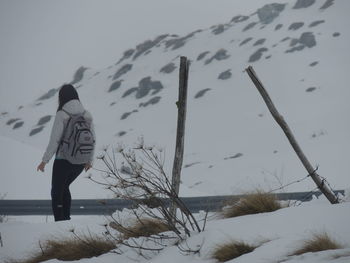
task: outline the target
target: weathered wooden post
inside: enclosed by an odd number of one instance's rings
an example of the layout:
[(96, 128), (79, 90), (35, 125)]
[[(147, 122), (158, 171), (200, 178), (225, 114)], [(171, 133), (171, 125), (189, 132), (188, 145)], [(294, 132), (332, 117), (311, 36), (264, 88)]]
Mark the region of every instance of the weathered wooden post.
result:
[[(180, 60), (179, 79), (179, 95), (178, 100), (176, 103), (178, 110), (177, 130), (175, 154), (172, 173), (172, 186), (173, 194), (177, 197), (179, 193), (180, 178), (182, 165), (183, 161), (184, 145), (185, 131), (186, 109), (187, 103), (187, 90), (189, 67), (189, 62), (186, 57), (181, 56)], [(176, 205), (173, 201), (170, 205), (170, 212), (173, 219), (176, 215)]]
[(263, 98), (270, 112), (275, 120), (283, 130), (294, 150), (307, 171), (320, 190), (332, 204), (340, 203), (337, 197), (334, 193), (324, 182), (316, 172), (316, 171), (306, 157), (301, 149), (288, 125), (284, 119), (282, 115), (280, 115), (273, 103), (269, 95), (261, 82), (258, 78), (255, 72), (250, 65), (246, 70), (249, 76), (253, 82)]

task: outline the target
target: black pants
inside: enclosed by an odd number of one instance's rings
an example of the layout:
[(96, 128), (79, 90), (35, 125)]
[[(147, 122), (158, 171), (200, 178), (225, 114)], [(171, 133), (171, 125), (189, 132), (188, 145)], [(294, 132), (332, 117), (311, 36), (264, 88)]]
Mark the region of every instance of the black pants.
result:
[(78, 176), (82, 172), (84, 168), (84, 164), (72, 164), (68, 161), (63, 159), (55, 159), (53, 166), (51, 195), (52, 201), (52, 208), (55, 220), (55, 221), (70, 220), (71, 196), (69, 186)]

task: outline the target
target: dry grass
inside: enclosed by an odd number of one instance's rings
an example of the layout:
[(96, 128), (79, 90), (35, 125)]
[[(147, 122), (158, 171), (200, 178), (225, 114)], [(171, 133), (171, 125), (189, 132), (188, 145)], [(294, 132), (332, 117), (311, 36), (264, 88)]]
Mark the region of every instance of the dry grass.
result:
[(314, 234), (312, 238), (309, 239), (304, 241), (302, 247), (290, 255), (299, 255), (310, 252), (315, 252), (327, 250), (338, 249), (343, 248), (340, 244), (335, 241), (335, 240), (331, 239), (327, 233), (322, 233), (318, 234)]
[(114, 222), (111, 222), (110, 225), (113, 228), (119, 231), (122, 235), (122, 239), (128, 239), (134, 237), (132, 238), (143, 237), (141, 236), (147, 237), (171, 230), (169, 226), (165, 223), (159, 220), (155, 219), (146, 218), (144, 219), (138, 219), (132, 226), (126, 227), (121, 226)]
[(212, 255), (212, 257), (220, 262), (225, 262), (231, 260), (240, 256), (244, 254), (252, 252), (256, 247), (250, 245), (240, 241), (230, 241), (230, 242), (223, 244), (217, 245)]
[(99, 237), (95, 236), (84, 236), (82, 237), (76, 237), (68, 239), (58, 240), (48, 240), (42, 244), (40, 244), (40, 251), (36, 252), (31, 255), (26, 259), (20, 260), (7, 260), (6, 263), (37, 263), (42, 262), (53, 259), (56, 259), (64, 261), (69, 261), (78, 260), (84, 258), (90, 258), (104, 254), (110, 251), (117, 246), (111, 241), (104, 238)]
[(243, 198), (238, 201), (236, 201), (226, 207), (222, 210), (221, 215), (225, 218), (230, 218), (240, 216), (267, 212), (271, 212), (282, 208), (281, 204), (280, 204), (275, 195), (267, 193), (260, 191), (255, 192), (247, 195)]

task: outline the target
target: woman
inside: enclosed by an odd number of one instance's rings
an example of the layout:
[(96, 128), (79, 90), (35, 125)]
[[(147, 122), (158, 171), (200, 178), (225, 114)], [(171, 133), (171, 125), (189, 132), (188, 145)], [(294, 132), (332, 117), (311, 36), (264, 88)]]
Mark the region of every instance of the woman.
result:
[(87, 171), (92, 167), (93, 155), (93, 148), (91, 153), (88, 157), (89, 160), (83, 163), (74, 164), (67, 160), (63, 147), (63, 136), (65, 136), (65, 132), (68, 128), (68, 125), (73, 116), (77, 116), (81, 115), (85, 121), (91, 125), (90, 127), (93, 138), (95, 137), (93, 129), (91, 114), (83, 108), (76, 90), (72, 85), (67, 84), (60, 87), (58, 99), (59, 104), (54, 123), (52, 129), (49, 143), (41, 161), (37, 168), (38, 171), (44, 172), (45, 166), (50, 160), (55, 153), (56, 154), (53, 166), (52, 177), (52, 185), (51, 189), (52, 207), (55, 221), (70, 220), (71, 195), (69, 188), (70, 185), (84, 169)]

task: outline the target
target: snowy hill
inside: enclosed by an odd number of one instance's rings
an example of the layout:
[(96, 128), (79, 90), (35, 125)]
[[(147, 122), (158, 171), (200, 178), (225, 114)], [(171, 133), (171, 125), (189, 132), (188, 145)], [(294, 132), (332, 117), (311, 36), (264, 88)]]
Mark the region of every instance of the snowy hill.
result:
[[(319, 173), (327, 178), (334, 188), (350, 188), (350, 181), (347, 171), (350, 153), (350, 126), (347, 116), (350, 109), (348, 101), (350, 93), (346, 77), (350, 62), (348, 27), (350, 23), (347, 12), (350, 7), (350, 2), (345, 0), (300, 0), (256, 6), (256, 12), (245, 14), (236, 14), (233, 8), (231, 21), (221, 21), (209, 28), (200, 29), (183, 36), (178, 36), (171, 33), (158, 36), (125, 51), (115, 63), (99, 70), (85, 67), (79, 68), (71, 81), (78, 89), (82, 103), (91, 111), (95, 122), (99, 149), (120, 142), (130, 146), (142, 135), (146, 143), (165, 148), (167, 159), (166, 169), (171, 171), (176, 131), (179, 56), (186, 56), (191, 59), (185, 146), (185, 157), (182, 177), (181, 196), (199, 195), (236, 194), (259, 187), (269, 189), (280, 186), (280, 180), (284, 183), (304, 177), (306, 173), (281, 131), (271, 118), (267, 109), (244, 70), (249, 65), (253, 66), (280, 111), (290, 125), (302, 147), (312, 163), (320, 166)], [(5, 137), (20, 141), (44, 151), (53, 122), (57, 98), (57, 88), (48, 91), (39, 98), (13, 111), (0, 113), (0, 134)], [(23, 151), (18, 147), (18, 159), (31, 163), (33, 172), (40, 159), (40, 154)], [(82, 187), (74, 197), (87, 198), (105, 195), (103, 191)], [(42, 198), (43, 193), (21, 193), (11, 194), (12, 190), (4, 187), (0, 191), (8, 192), (10, 198)], [(315, 188), (311, 180), (291, 187), (285, 191), (305, 191)], [(1, 156), (5, 156), (12, 144), (1, 138)], [(11, 159), (1, 158), (0, 165), (4, 166)], [(9, 176), (6, 171), (0, 175), (3, 182)], [(25, 176), (21, 170), (19, 177)]]

